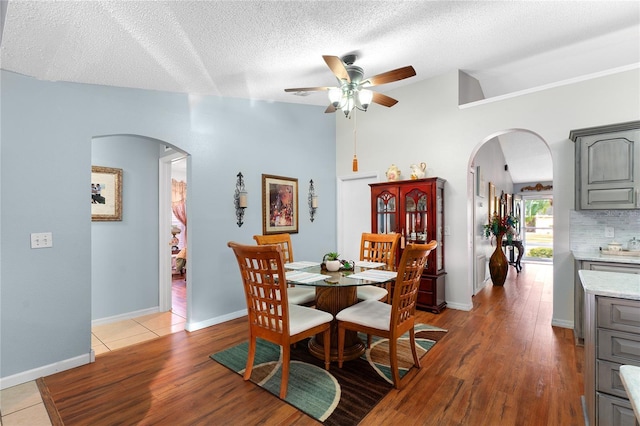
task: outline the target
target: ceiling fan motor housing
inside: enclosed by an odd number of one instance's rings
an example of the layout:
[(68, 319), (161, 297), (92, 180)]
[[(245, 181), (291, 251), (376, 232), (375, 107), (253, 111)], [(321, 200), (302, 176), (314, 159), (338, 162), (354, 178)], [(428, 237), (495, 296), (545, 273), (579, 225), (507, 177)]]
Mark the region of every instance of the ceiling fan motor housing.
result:
[(363, 78), (364, 74), (364, 72), (362, 68), (357, 66), (351, 65), (350, 65), (346, 67), (347, 72), (351, 81), (351, 84), (358, 85), (359, 85)]

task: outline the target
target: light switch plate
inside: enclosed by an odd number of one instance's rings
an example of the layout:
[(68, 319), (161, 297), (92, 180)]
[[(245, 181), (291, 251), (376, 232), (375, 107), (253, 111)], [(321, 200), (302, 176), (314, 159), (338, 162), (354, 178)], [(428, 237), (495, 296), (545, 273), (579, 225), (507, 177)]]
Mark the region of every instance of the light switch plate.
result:
[(31, 249), (42, 248), (48, 248), (52, 247), (52, 232), (47, 232), (43, 233), (31, 233)]

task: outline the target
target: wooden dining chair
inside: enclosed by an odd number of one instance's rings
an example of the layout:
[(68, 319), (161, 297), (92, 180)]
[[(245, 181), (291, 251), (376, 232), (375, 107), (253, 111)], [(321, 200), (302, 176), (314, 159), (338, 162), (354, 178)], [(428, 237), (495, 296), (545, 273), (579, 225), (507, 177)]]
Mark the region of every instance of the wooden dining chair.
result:
[(429, 254), (438, 245), (435, 240), (425, 244), (409, 244), (404, 250), (401, 258), (397, 277), (395, 282), (391, 304), (375, 300), (369, 300), (358, 303), (339, 312), (336, 316), (338, 324), (338, 366), (342, 368), (344, 352), (345, 330), (351, 330), (367, 333), (367, 347), (371, 346), (371, 335), (375, 335), (389, 339), (389, 351), (391, 371), (394, 387), (400, 390), (401, 386), (398, 367), (397, 346), (397, 339), (409, 330), (411, 348), (415, 367), (420, 368), (420, 364), (415, 345), (415, 333), (414, 329), (415, 319), (416, 301), (421, 276)]
[[(284, 399), (287, 393), (290, 355), (290, 345), (322, 332), (325, 343), (330, 341), (330, 330), (333, 315), (323, 311), (288, 303), (288, 293), (281, 247), (277, 245), (252, 246), (229, 242), (228, 246), (232, 249), (238, 262), (247, 304), (249, 328), (249, 348), (244, 380), (250, 380), (256, 349), (256, 339), (260, 338), (282, 346), (282, 370), (280, 390), (280, 398)], [(330, 345), (325, 345), (324, 352), (325, 369), (329, 371), (330, 361)]]
[[(279, 233), (281, 234), (259, 235), (254, 235), (253, 238), (258, 245), (278, 245), (282, 248), (281, 252), (283, 256), (283, 263), (288, 263), (293, 262), (293, 251), (290, 234), (286, 233)], [(310, 306), (315, 304), (315, 289), (311, 287), (299, 286), (290, 285), (288, 291), (289, 302), (298, 305)]]
[[(381, 262), (386, 264), (387, 269), (391, 270), (395, 269), (395, 261), (400, 234), (396, 233), (385, 234), (367, 233), (363, 233), (361, 238), (360, 259), (362, 261)], [(357, 296), (358, 300), (371, 300), (390, 301), (391, 286), (390, 282), (385, 284), (361, 286), (357, 287)]]
[(282, 252), (284, 259), (284, 263), (288, 263), (293, 262), (293, 249), (291, 239), (289, 233), (278, 233), (280, 234), (258, 235), (254, 235), (253, 238), (258, 245), (277, 244), (282, 248)]

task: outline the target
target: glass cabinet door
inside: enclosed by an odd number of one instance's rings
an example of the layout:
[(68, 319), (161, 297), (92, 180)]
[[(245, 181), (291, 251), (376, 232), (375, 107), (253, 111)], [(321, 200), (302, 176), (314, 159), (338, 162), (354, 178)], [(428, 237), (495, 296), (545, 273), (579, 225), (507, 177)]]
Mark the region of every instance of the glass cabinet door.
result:
[(406, 194), (404, 199), (405, 213), (404, 223), (405, 229), (404, 231), (410, 241), (425, 242), (427, 238), (428, 227), (427, 208), (427, 194), (424, 192), (417, 189), (413, 189)]
[(444, 250), (443, 246), (444, 240), (443, 236), (444, 232), (444, 226), (443, 222), (444, 216), (444, 198), (443, 189), (439, 188), (437, 191), (436, 205), (436, 241), (438, 242), (438, 246), (436, 248), (436, 267), (438, 272), (444, 268), (444, 261), (443, 256)]
[(397, 219), (396, 196), (388, 191), (384, 191), (376, 197), (376, 218), (377, 226), (376, 233), (390, 233), (397, 232)]

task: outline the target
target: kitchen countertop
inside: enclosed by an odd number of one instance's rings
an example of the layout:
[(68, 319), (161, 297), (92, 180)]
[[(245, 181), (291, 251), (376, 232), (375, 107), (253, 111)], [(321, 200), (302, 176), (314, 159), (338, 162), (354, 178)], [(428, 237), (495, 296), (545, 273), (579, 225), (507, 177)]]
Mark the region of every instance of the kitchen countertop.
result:
[(634, 413), (639, 423), (640, 421), (640, 367), (629, 365), (622, 365), (619, 370), (621, 379), (633, 408)]
[(597, 250), (572, 250), (572, 254), (576, 260), (585, 261), (596, 261), (616, 263), (636, 264), (640, 265), (640, 257), (636, 256), (613, 255), (609, 255), (603, 254)]
[(586, 270), (580, 270), (578, 273), (584, 289), (587, 294), (593, 294), (597, 296), (605, 296), (612, 297), (635, 300), (640, 300), (640, 275), (614, 272), (610, 272)]

